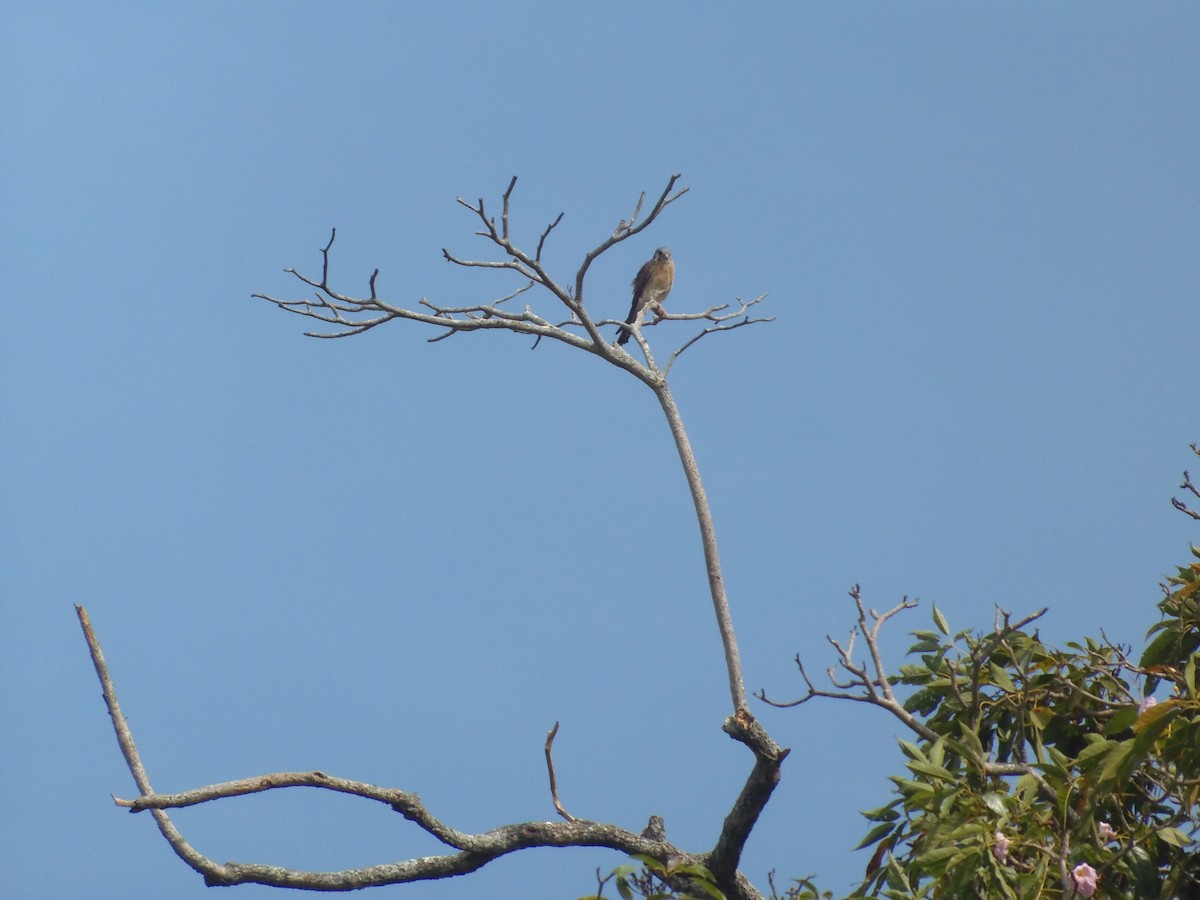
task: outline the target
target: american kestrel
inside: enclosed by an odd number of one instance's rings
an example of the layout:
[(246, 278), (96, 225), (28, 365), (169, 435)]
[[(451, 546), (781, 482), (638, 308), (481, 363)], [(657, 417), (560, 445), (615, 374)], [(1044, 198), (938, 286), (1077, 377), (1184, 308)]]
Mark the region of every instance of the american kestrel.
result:
[(624, 345), (629, 341), (632, 332), (629, 327), (635, 323), (648, 306), (661, 314), (663, 311), (660, 305), (672, 289), (675, 268), (670, 249), (661, 246), (655, 252), (653, 258), (642, 265), (632, 283), (633, 291), (631, 308), (625, 325), (619, 329), (617, 344)]

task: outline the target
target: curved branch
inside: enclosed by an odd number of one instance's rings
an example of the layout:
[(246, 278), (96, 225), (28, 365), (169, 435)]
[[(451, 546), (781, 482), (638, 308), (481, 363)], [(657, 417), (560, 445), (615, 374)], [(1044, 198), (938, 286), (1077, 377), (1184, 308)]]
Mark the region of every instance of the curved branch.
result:
[(545, 754), (552, 800), (554, 807), (561, 817), (570, 822), (578, 821), (563, 808), (559, 799), (557, 787), (557, 781), (553, 759), (552, 750), (553, 742), (559, 730), (559, 722), (556, 721), (552, 729), (548, 732), (545, 747)]
[[(323, 890), (341, 890), (467, 873), (501, 855), (532, 846), (602, 846), (652, 857), (708, 865), (729, 897), (739, 900), (761, 896), (736, 869), (744, 844), (773, 791), (788, 751), (775, 744), (749, 711), (740, 658), (720, 564), (712, 516), (691, 445), (667, 383), (667, 371), (681, 354), (707, 335), (771, 320), (751, 317), (747, 311), (765, 298), (710, 307), (699, 312), (663, 314), (659, 320), (704, 321), (710, 323), (673, 353), (660, 370), (638, 324), (631, 329), (646, 362), (642, 364), (621, 346), (607, 342), (598, 329), (614, 322), (594, 320), (584, 306), (584, 279), (592, 262), (611, 247), (641, 232), (689, 189), (674, 187), (681, 176), (674, 174), (644, 219), (639, 220), (646, 194), (642, 193), (629, 220), (621, 220), (611, 235), (586, 255), (569, 290), (556, 282), (543, 265), (542, 254), (548, 238), (563, 218), (561, 213), (542, 232), (532, 256), (512, 242), (510, 228), (511, 198), (517, 182), (515, 175), (504, 192), (499, 227), (480, 197), (476, 205), (457, 198), (482, 224), (477, 233), (501, 249), (504, 259), (468, 260), (443, 249), (444, 259), (463, 268), (513, 270), (526, 281), (523, 286), (493, 302), (462, 306), (438, 305), (422, 297), (417, 310), (392, 305), (379, 298), (376, 287), (378, 269), (370, 276), (370, 297), (357, 299), (334, 290), (329, 282), (330, 256), (336, 229), (323, 249), (320, 280), (285, 269), (313, 291), (312, 297), (292, 301), (254, 293), (285, 311), (337, 327), (329, 332), (307, 332), (312, 337), (335, 338), (358, 334), (397, 318), (439, 328), (433, 343), (461, 332), (500, 329), (541, 339), (550, 338), (597, 356), (637, 377), (655, 392), (671, 430), (695, 507), (712, 603), (722, 642), (733, 711), (723, 730), (753, 751), (756, 762), (712, 852), (697, 856), (684, 854), (656, 833), (636, 835), (614, 826), (582, 820), (513, 824), (478, 835), (460, 833), (435, 819), (413, 794), (332, 777), (324, 773), (279, 773), (195, 790), (182, 795), (154, 795), (147, 781), (138, 783), (141, 798), (119, 802), (134, 811), (147, 809), (169, 827), (165, 809), (251, 792), (288, 787), (312, 787), (352, 794), (385, 803), (458, 852), (450, 855), (335, 873), (303, 873), (269, 866), (219, 865), (195, 852), (178, 838), (180, 855), (211, 884), (258, 883)], [(564, 321), (501, 305), (537, 285), (553, 296), (570, 314)], [(546, 754), (552, 796), (560, 814), (570, 818), (558, 803), (551, 750), (553, 732), (547, 737)]]
[[(114, 798), (114, 802), (134, 813), (149, 810), (175, 852), (211, 886), (250, 883), (311, 890), (338, 891), (448, 877), (471, 872), (508, 853), (535, 847), (604, 847), (630, 854), (644, 854), (666, 863), (673, 859), (703, 865), (704, 856), (684, 853), (653, 831), (640, 835), (614, 825), (582, 820), (562, 822), (526, 822), (503, 826), (481, 834), (463, 833), (445, 824), (432, 815), (416, 794), (331, 776), (321, 771), (270, 774), (171, 794), (155, 794), (116, 696), (115, 688), (86, 610), (77, 604), (76, 609), (121, 749), (141, 795), (132, 801)], [(296, 787), (308, 787), (334, 791), (384, 803), (457, 853), (332, 872), (308, 872), (261, 864), (219, 863), (193, 849), (172, 824), (165, 810), (261, 792)]]
[(699, 527), (711, 597), (724, 650), (730, 692), (735, 714), (749, 710), (741, 668), (740, 657), (721, 568), (713, 519), (695, 457), (677, 406), (664, 379), (654, 389), (669, 424), (685, 474), (693, 501)]
[[(89, 617), (85, 608), (77, 604), (75, 608), (88, 645), (93, 664), (102, 687), (103, 696), (122, 752), (139, 791), (144, 795), (153, 794), (153, 788), (142, 764), (126, 720), (120, 708), (102, 651), (92, 629)], [(188, 865), (198, 871), (207, 860), (186, 842), (164, 811), (156, 809), (151, 812), (161, 833), (176, 854)]]

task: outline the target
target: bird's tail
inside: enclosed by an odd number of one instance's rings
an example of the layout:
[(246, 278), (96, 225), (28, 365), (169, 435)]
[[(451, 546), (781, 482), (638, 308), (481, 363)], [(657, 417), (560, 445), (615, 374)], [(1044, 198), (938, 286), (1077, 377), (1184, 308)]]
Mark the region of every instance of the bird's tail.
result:
[(620, 326), (616, 343), (619, 345), (625, 345), (630, 339), (632, 332), (627, 326)]

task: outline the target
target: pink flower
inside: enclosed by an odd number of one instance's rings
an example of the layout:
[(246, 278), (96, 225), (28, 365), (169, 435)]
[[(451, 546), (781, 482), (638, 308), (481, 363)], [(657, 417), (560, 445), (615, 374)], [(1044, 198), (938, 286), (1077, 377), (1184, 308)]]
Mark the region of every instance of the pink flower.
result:
[(1091, 898), (1096, 891), (1099, 877), (1095, 869), (1088, 864), (1083, 863), (1072, 869), (1072, 877), (1075, 889), (1083, 898)]
[(1117, 835), (1108, 822), (1100, 821), (1098, 828), (1098, 835), (1101, 842), (1107, 842), (1116, 839)]
[(1152, 696), (1148, 696), (1143, 698), (1139, 706), (1139, 713), (1143, 713), (1148, 709), (1157, 705), (1157, 700)]
[(993, 855), (1000, 865), (1006, 865), (1008, 852), (1010, 841), (1002, 832), (996, 831), (994, 835), (994, 844), (992, 850)]

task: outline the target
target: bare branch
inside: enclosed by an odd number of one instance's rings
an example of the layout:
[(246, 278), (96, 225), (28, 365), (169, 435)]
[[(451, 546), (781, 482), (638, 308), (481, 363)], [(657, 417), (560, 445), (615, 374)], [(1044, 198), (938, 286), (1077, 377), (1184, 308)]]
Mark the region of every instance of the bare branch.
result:
[[(654, 390), (670, 424), (691, 491), (700, 528), (712, 598), (725, 653), (734, 712), (746, 709), (746, 694), (742, 682), (741, 667), (716, 546), (715, 531), (697, 467), (680, 416), (666, 383), (666, 370), (659, 370), (648, 343), (635, 323), (633, 330), (646, 361), (644, 366), (618, 345), (609, 345), (583, 305), (583, 278), (590, 264), (607, 249), (647, 228), (667, 206), (684, 195), (688, 188), (675, 189), (680, 175), (674, 174), (644, 219), (638, 221), (645, 198), (642, 194), (629, 221), (622, 220), (611, 235), (587, 255), (577, 274), (573, 295), (556, 283), (541, 265), (541, 251), (550, 232), (561, 220), (561, 215), (546, 228), (532, 257), (511, 242), (509, 218), (516, 177), (511, 180), (503, 196), (500, 231), (487, 212), (482, 197), (475, 206), (459, 197), (456, 202), (474, 213), (483, 228), (479, 233), (505, 252), (505, 260), (467, 260), (443, 250), (444, 258), (457, 265), (473, 268), (513, 269), (529, 281), (521, 290), (537, 285), (548, 291), (572, 313), (569, 319), (556, 324), (527, 307), (522, 312), (505, 310), (499, 305), (520, 291), (494, 303), (465, 306), (441, 306), (422, 299), (423, 312), (392, 306), (378, 297), (372, 275), (370, 299), (355, 299), (336, 292), (329, 286), (329, 254), (336, 232), (323, 250), (323, 262), (320, 282), (291, 271), (293, 275), (315, 290), (315, 299), (285, 300), (255, 294), (287, 311), (341, 327), (327, 337), (355, 335), (397, 317), (436, 326), (446, 330), (429, 340), (438, 341), (460, 332), (499, 328), (533, 336), (536, 343), (546, 336), (597, 355), (633, 374)], [(736, 311), (728, 304), (693, 313), (661, 314), (661, 319), (702, 320), (713, 323), (678, 349), (671, 361), (705, 335), (770, 319), (752, 319), (747, 311), (766, 296), (747, 301), (739, 299)]]
[(627, 223), (625, 220), (620, 220), (613, 234), (614, 238), (626, 231), (633, 225), (639, 215), (646, 196), (643, 190), (640, 194), (633, 213)]
[[(591, 341), (556, 327), (527, 308), (522, 313), (512, 313), (501, 309), (499, 305), (528, 290), (539, 281), (537, 276), (517, 263), (492, 263), (458, 260), (446, 252), (446, 258), (461, 265), (515, 269), (527, 277), (530, 282), (492, 303), (457, 307), (435, 305), (423, 298), (419, 303), (431, 311), (427, 313), (392, 306), (379, 298), (376, 292), (377, 269), (370, 279), (371, 297), (358, 300), (333, 290), (328, 283), (328, 251), (333, 242), (333, 237), (323, 250), (322, 276), (320, 281), (313, 280), (292, 269), (284, 270), (317, 291), (313, 297), (297, 300), (286, 300), (263, 294), (251, 295), (272, 303), (285, 311), (341, 326), (341, 330), (333, 332), (306, 332), (310, 337), (337, 338), (358, 334), (394, 319), (403, 319), (441, 327), (450, 332), (501, 329), (559, 340), (595, 353)], [(449, 336), (448, 332), (430, 339), (434, 343)]]
[(443, 257), (448, 261), (462, 267), (473, 268), (512, 269), (533, 282), (538, 283), (538, 278), (517, 260), (488, 261), (484, 260), (470, 260), (462, 259), (454, 255), (447, 249), (443, 248)]
[[(368, 330), (393, 319), (415, 321), (441, 329), (430, 341), (439, 341), (461, 332), (498, 328), (535, 337), (533, 347), (547, 337), (594, 354), (631, 373), (655, 392), (672, 432), (695, 507), (714, 612), (722, 641), (733, 711), (723, 730), (752, 750), (757, 760), (712, 852), (695, 858), (713, 871), (727, 896), (738, 899), (761, 896), (736, 869), (743, 845), (779, 779), (780, 765), (789, 751), (779, 748), (749, 713), (737, 643), (719, 559), (712, 516), (690, 443), (665, 377), (676, 358), (705, 335), (772, 320), (752, 317), (748, 311), (766, 296), (689, 313), (661, 313), (658, 320), (699, 321), (709, 323), (670, 357), (666, 369), (659, 369), (638, 322), (631, 328), (646, 362), (642, 364), (621, 346), (607, 342), (598, 329), (624, 320), (595, 322), (584, 306), (584, 278), (592, 262), (605, 251), (649, 227), (667, 206), (688, 192), (675, 186), (681, 176), (675, 173), (643, 219), (644, 191), (629, 219), (620, 221), (612, 234), (584, 256), (571, 289), (564, 288), (543, 268), (542, 257), (546, 242), (563, 217), (561, 213), (542, 231), (533, 256), (513, 243), (510, 218), (512, 197), (518, 180), (514, 177), (503, 194), (499, 228), (481, 198), (474, 204), (457, 197), (457, 203), (473, 213), (481, 227), (475, 232), (502, 251), (499, 260), (467, 259), (443, 249), (444, 259), (463, 268), (512, 270), (524, 278), (523, 286), (491, 303), (451, 306), (420, 299), (419, 310), (395, 306), (383, 301), (376, 292), (377, 270), (370, 280), (371, 297), (358, 300), (335, 291), (329, 284), (329, 254), (334, 235), (323, 250), (320, 280), (287, 270), (315, 293), (302, 300), (287, 300), (256, 294), (283, 309), (337, 327), (330, 333), (313, 336), (342, 337)], [(511, 829), (523, 830), (527, 846), (581, 846), (596, 839), (589, 829), (609, 828), (624, 842), (626, 831), (573, 819), (559, 802), (552, 753), (557, 724), (548, 735), (545, 748), (552, 800), (564, 823), (528, 823), (478, 835), (463, 835), (436, 821), (413, 796), (397, 792), (386, 794), (393, 807), (470, 858), (440, 857), (431, 862), (443, 867), (441, 875), (407, 874), (400, 881), (456, 874), (477, 868), (496, 856), (521, 847), (482, 841)], [(304, 785), (359, 793), (365, 787), (318, 773), (294, 774), (252, 779), (238, 789), (302, 785), (283, 781), (301, 779)], [(561, 319), (536, 313), (530, 305), (519, 311), (502, 305), (537, 285), (565, 307), (570, 316)], [(259, 867), (251, 879), (294, 878), (297, 873)], [(648, 835), (654, 858), (671, 849), (682, 862), (690, 858)], [(628, 844), (593, 843), (636, 853)], [(331, 874), (343, 881), (320, 889), (343, 889), (344, 873)], [(215, 883), (231, 883), (227, 866)], [(361, 873), (351, 878), (355, 886), (364, 886)], [(397, 865), (410, 866), (427, 861), (411, 861)]]
[[(482, 197), (475, 204), (458, 197), (456, 202), (473, 213), (482, 227), (476, 233), (488, 239), (503, 252), (503, 259), (467, 259), (443, 248), (444, 259), (463, 268), (510, 270), (521, 276), (527, 283), (494, 303), (460, 306), (431, 304), (427, 299), (419, 302), (433, 314), (386, 303), (377, 293), (378, 268), (370, 277), (370, 297), (358, 298), (338, 292), (330, 286), (331, 249), (337, 236), (335, 228), (323, 249), (320, 279), (307, 277), (293, 268), (284, 269), (314, 293), (301, 299), (284, 299), (261, 293), (252, 295), (293, 314), (302, 315), (333, 328), (305, 332), (307, 336), (325, 339), (350, 337), (396, 319), (413, 321), (438, 327), (440, 332), (427, 340), (433, 344), (457, 333), (499, 328), (534, 337), (533, 348), (547, 336), (597, 355), (634, 375), (652, 388), (665, 380), (669, 368), (681, 353), (705, 335), (772, 320), (768, 318), (751, 318), (746, 312), (764, 298), (738, 302), (735, 310), (727, 304), (693, 312), (659, 314), (658, 320), (704, 320), (713, 323), (688, 340), (671, 356), (665, 369), (659, 369), (647, 343), (639, 333), (644, 365), (623, 349), (609, 343), (599, 330), (608, 324), (623, 325), (623, 320), (594, 321), (583, 305), (583, 278), (592, 261), (610, 247), (646, 229), (668, 205), (683, 196), (689, 189), (675, 187), (680, 175), (673, 175), (645, 218), (639, 220), (646, 194), (642, 193), (629, 220), (621, 220), (613, 234), (586, 256), (571, 291), (558, 284), (543, 266), (542, 256), (546, 241), (563, 218), (562, 212), (544, 229), (532, 256), (511, 242), (511, 201), (517, 181), (514, 175), (503, 194), (500, 228), (488, 213)], [(555, 324), (552, 316), (537, 315), (529, 306), (521, 313), (499, 314), (498, 305), (537, 285), (566, 307), (571, 317)]]
[[(674, 859), (687, 864), (709, 865), (709, 854), (686, 854), (665, 840), (661, 827), (639, 835), (614, 825), (580, 820), (561, 822), (527, 822), (503, 826), (478, 835), (456, 830), (433, 816), (416, 794), (337, 777), (318, 771), (269, 774), (172, 794), (154, 793), (118, 702), (112, 680), (85, 608), (77, 605), (76, 609), (121, 749), (141, 794), (131, 801), (114, 798), (114, 802), (134, 813), (149, 810), (175, 852), (211, 886), (250, 883), (309, 890), (340, 891), (441, 878), (469, 873), (506, 854), (534, 847), (607, 847), (630, 855), (643, 854), (666, 863)], [(198, 852), (185, 841), (170, 820), (165, 810), (271, 790), (304, 787), (335, 791), (383, 803), (456, 852), (440, 856), (422, 857), (393, 863), (329, 872), (308, 872), (261, 864), (219, 863)], [(761, 895), (737, 872), (730, 878), (728, 896), (755, 900)], [(743, 742), (762, 741), (757, 735), (735, 734)]]
[[(76, 610), (102, 690), (103, 696), (122, 752), (139, 791), (143, 796), (153, 794), (152, 786), (142, 763), (126, 720), (120, 708), (104, 656), (94, 632), (86, 608), (76, 604)], [(209, 861), (187, 843), (164, 811), (156, 809), (151, 812), (161, 833), (176, 854), (187, 864), (198, 871), (202, 871), (199, 867)]]
[(553, 805), (558, 813), (569, 822), (578, 821), (563, 808), (559, 800), (557, 789), (556, 777), (552, 754), (552, 746), (559, 729), (559, 722), (556, 722), (549, 732), (545, 744), (545, 753)]
[(1200, 519), (1200, 513), (1192, 509), (1182, 502), (1175, 498), (1171, 498), (1171, 502), (1174, 508), (1186, 514), (1194, 519)]
[(564, 213), (560, 212), (558, 216), (554, 221), (550, 223), (540, 236), (535, 254), (535, 260), (540, 262), (544, 245), (546, 240), (550, 233), (563, 219)]
[[(715, 528), (707, 498), (694, 455), (677, 406), (664, 380), (652, 386), (668, 421), (689, 486), (700, 530), (711, 596), (725, 655), (730, 692), (735, 714), (748, 710), (739, 653), (719, 559)], [(642, 341), (635, 327), (634, 334)]]
[[(728, 309), (729, 304), (711, 308), (700, 314), (663, 313), (658, 320), (670, 320), (707, 319), (719, 324), (707, 327), (688, 340), (672, 354), (663, 370), (664, 374), (668, 373), (678, 357), (695, 343), (707, 335), (723, 331), (727, 331), (748, 325), (773, 322), (775, 317), (751, 318), (745, 314), (746, 310), (764, 300), (767, 295), (764, 294), (748, 302), (738, 297), (739, 309), (728, 314), (718, 315), (724, 310)], [(741, 317), (740, 321), (733, 322), (729, 320)]]
[(720, 885), (734, 881), (744, 846), (762, 811), (765, 807), (781, 777), (781, 766), (791, 751), (777, 745), (746, 708), (741, 708), (732, 716), (726, 719), (723, 728), (726, 733), (751, 749), (755, 756), (756, 762), (732, 809), (726, 818), (719, 838), (708, 858), (708, 867)]
[[(503, 195), (502, 228), (502, 233), (503, 239), (507, 241), (509, 237), (509, 228), (508, 224), (509, 220), (510, 201), (511, 195), (515, 187), (517, 180), (517, 176), (513, 175), (511, 179), (510, 183)], [(482, 208), (482, 199), (480, 203)]]
[[(522, 265), (521, 271), (541, 285), (574, 312), (578, 313), (577, 304), (568, 292), (559, 286), (548, 274), (541, 265), (540, 256), (531, 257), (510, 241), (507, 222), (511, 195), (517, 180), (515, 175), (503, 197), (502, 232), (496, 230), (494, 219), (488, 218), (484, 211), (484, 205), (482, 197), (475, 208), (458, 197), (459, 204), (475, 212), (486, 230), (475, 233), (490, 240), (504, 251), (513, 262)], [(461, 265), (492, 267), (515, 267), (507, 264), (489, 264), (481, 262), (466, 262), (457, 260), (443, 249), (446, 258)]]
[[(826, 639), (838, 651), (839, 661), (829, 671), (830, 680), (839, 690), (833, 692), (817, 689), (807, 674), (798, 655), (795, 660), (807, 685), (807, 692), (796, 701), (778, 702), (766, 698), (765, 691), (760, 691), (756, 696), (773, 706), (786, 708), (800, 705), (815, 697), (826, 697), (867, 703), (884, 708), (922, 738), (934, 742), (938, 735), (905, 709), (896, 699), (878, 645), (879, 633), (884, 624), (893, 617), (918, 605), (916, 600), (904, 597), (900, 604), (882, 614), (867, 609), (863, 603), (859, 585), (854, 585), (849, 593), (857, 608), (857, 625), (851, 630), (850, 639), (844, 646), (832, 637)], [(853, 661), (854, 643), (860, 634), (866, 644), (871, 661), (872, 674), (868, 674), (866, 663), (858, 664)], [(837, 668), (852, 676), (848, 682), (839, 682), (834, 675)]]
[(659, 198), (644, 221), (639, 225), (634, 224), (639, 214), (645, 198), (644, 191), (640, 196), (633, 214), (628, 222), (621, 220), (612, 235), (595, 248), (587, 253), (584, 260), (576, 274), (574, 295), (582, 305), (583, 296), (584, 279), (592, 262), (613, 246), (639, 233), (650, 225), (665, 208), (688, 192), (689, 188), (685, 187), (672, 194), (673, 189), (682, 173), (677, 173), (672, 175)]
[[(1175, 498), (1171, 498), (1171, 502), (1174, 508), (1195, 519), (1200, 520), (1200, 512), (1192, 509), (1182, 501)], [(1186, 490), (1194, 496), (1200, 499), (1200, 489), (1191, 481), (1189, 472), (1184, 469), (1183, 476), (1184, 479), (1179, 488)], [(1196, 444), (1192, 444), (1191, 449), (1200, 456), (1200, 450)]]

